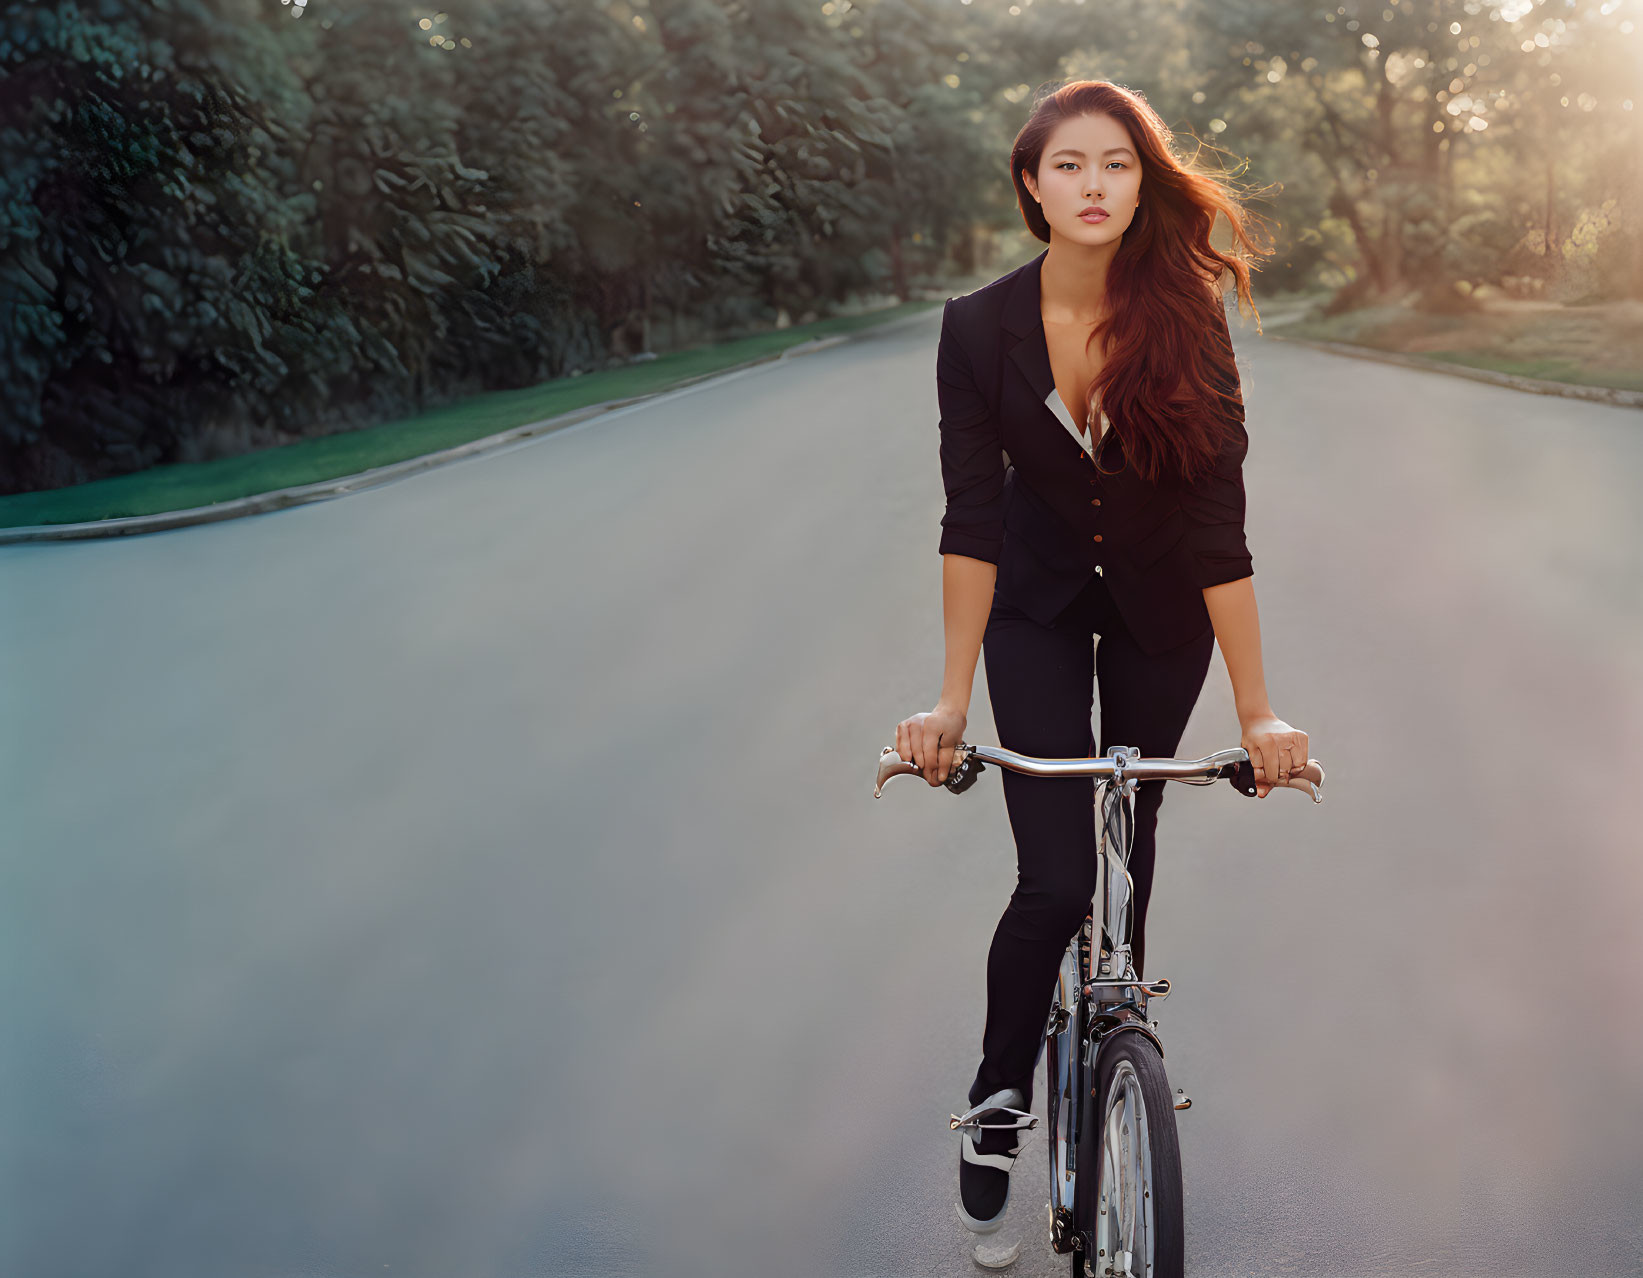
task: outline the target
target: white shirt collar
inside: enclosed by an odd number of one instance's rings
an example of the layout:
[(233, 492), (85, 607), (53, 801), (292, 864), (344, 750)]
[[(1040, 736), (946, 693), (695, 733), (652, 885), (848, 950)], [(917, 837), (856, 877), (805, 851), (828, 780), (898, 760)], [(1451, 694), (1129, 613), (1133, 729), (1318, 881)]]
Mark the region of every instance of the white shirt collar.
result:
[[(1062, 423), (1072, 436), (1087, 453), (1092, 453), (1094, 445), (1079, 430), (1075, 421), (1056, 390), (1053, 386), (1045, 400), (1046, 404)], [(1102, 410), (1099, 415), (1099, 434), (1104, 435), (1110, 424), (1107, 414)], [(1099, 444), (1099, 437), (1094, 443)]]

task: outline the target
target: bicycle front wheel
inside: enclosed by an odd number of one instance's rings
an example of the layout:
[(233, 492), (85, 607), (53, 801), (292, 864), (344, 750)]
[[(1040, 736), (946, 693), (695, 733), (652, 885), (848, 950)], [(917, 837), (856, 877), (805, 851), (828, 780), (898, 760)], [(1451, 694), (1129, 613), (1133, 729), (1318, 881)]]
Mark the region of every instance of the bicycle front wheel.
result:
[(1088, 1241), (1087, 1271), (1104, 1278), (1181, 1278), (1184, 1266), (1183, 1192), (1180, 1155), (1172, 1100), (1161, 1056), (1153, 1043), (1142, 1034), (1123, 1031), (1104, 1039), (1098, 1052), (1092, 1101), (1080, 1139), (1080, 1165), (1089, 1170), (1077, 1179), (1075, 1213), (1079, 1233)]

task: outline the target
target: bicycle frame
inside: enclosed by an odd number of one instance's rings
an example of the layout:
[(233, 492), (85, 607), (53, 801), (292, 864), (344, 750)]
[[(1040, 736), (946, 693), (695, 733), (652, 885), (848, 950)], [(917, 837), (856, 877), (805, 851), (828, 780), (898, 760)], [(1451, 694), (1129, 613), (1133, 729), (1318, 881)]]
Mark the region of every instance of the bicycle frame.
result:
[(1098, 784), (1097, 802), (1102, 815), (1098, 836), (1098, 853), (1103, 867), (1098, 879), (1098, 894), (1102, 900), (1104, 942), (1097, 971), (1086, 974), (1091, 982), (1098, 976), (1118, 994), (1127, 986), (1147, 991), (1136, 980), (1131, 953), (1133, 882), (1127, 868), (1134, 835), (1132, 798), (1139, 782), (1122, 774), (1121, 763), (1140, 756), (1132, 747), (1116, 746), (1107, 755), (1115, 761), (1115, 776)]

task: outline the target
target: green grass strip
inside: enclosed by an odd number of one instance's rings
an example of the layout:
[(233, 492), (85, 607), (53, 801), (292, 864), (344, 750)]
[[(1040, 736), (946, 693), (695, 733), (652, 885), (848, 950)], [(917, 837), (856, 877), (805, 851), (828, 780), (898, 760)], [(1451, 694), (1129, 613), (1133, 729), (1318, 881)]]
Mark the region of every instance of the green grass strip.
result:
[(621, 367), (553, 380), (523, 389), (485, 393), (398, 421), (319, 437), (239, 456), (202, 462), (171, 464), (69, 487), (0, 497), (0, 527), (69, 523), (171, 512), (360, 473), (380, 466), (445, 449), (597, 403), (659, 392), (686, 381), (767, 356), (813, 339), (861, 330), (930, 308), (934, 302), (916, 301), (861, 314), (840, 316), (716, 344), (688, 348)]

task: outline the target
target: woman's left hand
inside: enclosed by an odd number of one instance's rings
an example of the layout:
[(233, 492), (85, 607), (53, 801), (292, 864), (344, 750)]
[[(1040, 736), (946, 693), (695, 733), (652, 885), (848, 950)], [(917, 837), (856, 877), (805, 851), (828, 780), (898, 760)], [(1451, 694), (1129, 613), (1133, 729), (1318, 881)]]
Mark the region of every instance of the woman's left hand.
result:
[(1263, 797), (1278, 784), (1282, 783), (1293, 773), (1305, 767), (1308, 760), (1308, 735), (1270, 713), (1252, 716), (1241, 723), (1241, 747), (1247, 752), (1254, 771), (1258, 797)]

